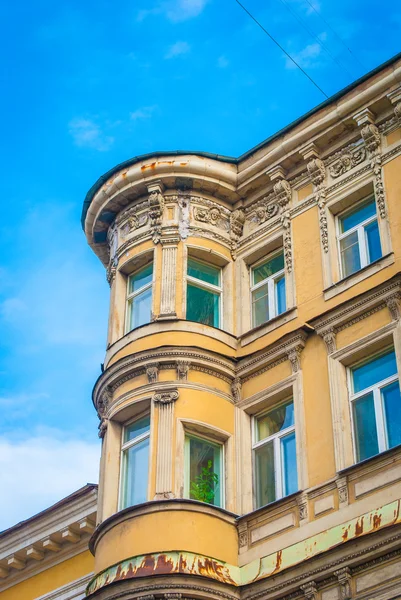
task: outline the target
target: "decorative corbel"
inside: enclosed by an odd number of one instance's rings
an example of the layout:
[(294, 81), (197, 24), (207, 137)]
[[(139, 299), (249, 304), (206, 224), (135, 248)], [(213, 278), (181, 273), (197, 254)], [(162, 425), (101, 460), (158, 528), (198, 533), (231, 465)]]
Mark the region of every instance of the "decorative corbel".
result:
[(319, 156), (319, 149), (314, 143), (310, 143), (300, 151), (307, 163), (307, 170), (312, 183), (314, 187), (314, 195), (318, 206), (319, 216), (319, 222), (322, 244), (324, 252), (327, 253), (329, 249), (328, 240), (328, 228), (326, 210), (326, 169), (324, 163)]
[(401, 295), (399, 292), (391, 296), (386, 299), (386, 304), (390, 312), (393, 321), (398, 321), (400, 318), (400, 301)]
[(343, 506), (348, 505), (348, 489), (347, 478), (345, 477), (338, 477), (336, 480), (336, 484), (338, 492), (339, 501), (340, 507)]
[(375, 115), (367, 108), (358, 113), (353, 117), (360, 129), (362, 138), (368, 153), (372, 170), (374, 174), (374, 180), (375, 196), (379, 212), (381, 218), (385, 218), (386, 214), (386, 210), (384, 186), (382, 171), (381, 138), (378, 127), (374, 123)]
[(288, 360), (289, 360), (291, 364), (292, 372), (294, 374), (300, 371), (301, 367), (300, 362), (300, 355), (303, 349), (303, 346), (299, 345), (292, 349), (287, 353)]
[(334, 575), (337, 577), (340, 588), (340, 594), (341, 600), (351, 600), (352, 596), (351, 581), (352, 581), (350, 569), (349, 567), (344, 567), (344, 568), (334, 571)]
[(161, 406), (173, 403), (178, 399), (179, 395), (179, 394), (178, 390), (165, 390), (167, 391), (158, 392), (154, 394), (152, 399), (155, 404), (160, 404)]
[(233, 399), (235, 404), (237, 404), (241, 401), (242, 395), (242, 382), (240, 377), (235, 377), (231, 383), (231, 391)]
[(146, 368), (146, 373), (148, 380), (149, 383), (154, 383), (158, 381), (158, 377), (159, 369), (160, 366), (159, 363), (152, 363), (154, 364), (149, 364)]
[(248, 546), (248, 528), (246, 520), (238, 525), (238, 530), (239, 548), (243, 548)]
[(190, 362), (185, 360), (178, 360), (176, 364), (177, 375), (177, 379), (180, 381), (187, 381), (189, 371), (190, 367)]
[(401, 86), (399, 86), (399, 87), (387, 95), (388, 98), (392, 104), (397, 126), (401, 125)]
[(230, 216), (230, 227), (231, 249), (231, 253), (234, 261), (236, 258), (236, 252), (238, 245), (238, 239), (242, 236), (245, 220), (245, 214), (244, 209), (240, 208), (233, 211)]
[(317, 600), (318, 596), (318, 590), (315, 582), (312, 581), (300, 586), (304, 594), (306, 600)]
[(160, 241), (162, 219), (164, 204), (164, 198), (162, 194), (164, 187), (162, 181), (157, 181), (147, 186), (147, 188), (149, 193), (148, 202), (149, 219), (153, 242), (156, 244)]
[(308, 501), (307, 494), (303, 493), (298, 496), (297, 497), (297, 502), (299, 515), (299, 519), (302, 525), (308, 518)]
[(281, 223), (284, 231), (283, 236), (283, 245), (285, 264), (287, 272), (291, 274), (292, 268), (292, 250), (291, 227), (291, 221), (289, 208), (292, 195), (291, 187), (286, 178), (286, 171), (279, 165), (265, 173), (270, 177), (273, 184), (273, 191), (276, 202), (281, 211)]
[(317, 331), (318, 335), (320, 335), (323, 339), (326, 345), (328, 354), (331, 354), (336, 351), (336, 331), (334, 327), (330, 327), (328, 328), (327, 328), (322, 331)]

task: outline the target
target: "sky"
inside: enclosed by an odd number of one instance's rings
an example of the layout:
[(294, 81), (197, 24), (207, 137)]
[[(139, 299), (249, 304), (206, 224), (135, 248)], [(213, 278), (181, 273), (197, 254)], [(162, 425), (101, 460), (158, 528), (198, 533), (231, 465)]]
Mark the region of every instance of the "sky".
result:
[[(100, 446), (97, 434), (97, 417), (91, 401), (91, 392), (104, 358), (109, 294), (103, 266), (88, 247), (79, 222), (85, 194), (98, 177), (113, 166), (133, 156), (158, 150), (199, 150), (231, 156), (240, 155), (326, 99), (323, 95), (241, 8), (235, 0), (84, 0), (3, 2), (0, 8), (2, 57), (0, 106), (3, 117), (0, 140), (2, 187), (0, 230), (0, 530), (27, 518), (89, 482), (97, 482)], [(244, 5), (329, 97), (400, 51), (401, 6), (397, 0), (336, 0), (242, 0)]]

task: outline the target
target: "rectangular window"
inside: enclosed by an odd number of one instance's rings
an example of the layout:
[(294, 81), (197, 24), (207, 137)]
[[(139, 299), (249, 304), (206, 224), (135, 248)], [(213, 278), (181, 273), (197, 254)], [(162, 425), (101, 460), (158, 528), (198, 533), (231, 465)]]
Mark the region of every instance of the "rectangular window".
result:
[(296, 443), (293, 400), (287, 401), (268, 412), (254, 418), (254, 442), (253, 447), (256, 502), (256, 509), (269, 503), (298, 491), (298, 485), (296, 451)]
[(346, 211), (344, 214), (338, 217), (338, 242), (342, 277), (345, 277), (365, 267), (382, 256), (381, 244), (377, 219), (375, 198), (371, 198), (351, 210)]
[(222, 294), (221, 269), (212, 265), (201, 262), (192, 258), (188, 258), (187, 275), (187, 307), (186, 316), (187, 320), (194, 321), (216, 327), (221, 327), (221, 308)]
[(401, 400), (395, 353), (393, 349), (355, 366), (350, 369), (351, 401), (351, 408), (354, 433), (355, 455), (358, 462), (366, 459), (395, 446), (401, 444)]
[(286, 309), (286, 289), (284, 269), (284, 258), (283, 251), (282, 250), (251, 269), (251, 292), (252, 314), (252, 326), (255, 327), (264, 323), (284, 312)]
[(185, 445), (185, 496), (188, 498), (208, 503), (216, 506), (223, 507), (223, 446), (205, 439), (191, 436), (186, 436)]
[(127, 330), (129, 331), (151, 321), (152, 299), (153, 269), (153, 263), (150, 263), (128, 277), (127, 298)]
[(149, 462), (150, 420), (150, 415), (147, 415), (124, 427), (123, 431), (120, 498), (120, 509), (135, 505), (147, 501), (148, 474)]

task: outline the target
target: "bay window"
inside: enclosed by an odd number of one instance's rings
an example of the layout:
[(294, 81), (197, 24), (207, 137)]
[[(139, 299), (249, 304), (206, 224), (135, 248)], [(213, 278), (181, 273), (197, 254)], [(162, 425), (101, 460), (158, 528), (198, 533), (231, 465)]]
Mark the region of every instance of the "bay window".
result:
[(185, 439), (185, 476), (184, 495), (188, 498), (208, 503), (216, 506), (223, 507), (224, 502), (223, 495), (224, 487), (223, 474), (223, 446), (204, 438), (188, 435)]
[(150, 415), (146, 415), (125, 426), (123, 430), (121, 466), (120, 509), (135, 505), (147, 501), (148, 474), (149, 464), (150, 421)]
[(187, 305), (186, 316), (187, 320), (194, 321), (219, 328), (221, 327), (222, 295), (222, 273), (220, 268), (189, 257), (187, 267)]
[(150, 322), (151, 321), (152, 303), (153, 267), (153, 262), (131, 274), (128, 278), (127, 293), (127, 332), (135, 328)]
[(286, 309), (286, 287), (284, 269), (284, 259), (283, 250), (273, 255), (251, 268), (251, 293), (252, 315), (252, 326), (255, 327), (264, 323), (284, 312)]
[(395, 353), (392, 349), (352, 367), (349, 371), (349, 383), (351, 390), (350, 400), (353, 425), (355, 457), (358, 462), (366, 459), (395, 446), (401, 444), (401, 400)]
[(381, 257), (382, 253), (376, 209), (376, 205), (374, 197), (364, 201), (357, 206), (347, 211), (338, 217), (338, 243), (341, 271), (342, 277), (346, 277), (351, 274), (360, 270)]
[(295, 426), (294, 415), (294, 405), (293, 400), (288, 400), (276, 407), (254, 418), (253, 425), (253, 450), (256, 508), (260, 507), (298, 491)]

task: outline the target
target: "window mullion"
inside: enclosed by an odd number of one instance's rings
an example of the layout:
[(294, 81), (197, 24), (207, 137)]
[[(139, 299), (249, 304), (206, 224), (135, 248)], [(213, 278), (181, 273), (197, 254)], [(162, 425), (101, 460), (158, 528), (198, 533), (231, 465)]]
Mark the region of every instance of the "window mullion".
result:
[(364, 227), (360, 227), (357, 229), (359, 252), (360, 256), (361, 268), (362, 268), (368, 265), (367, 247), (366, 246), (365, 232)]
[(275, 471), (276, 493), (276, 499), (279, 499), (283, 497), (282, 472), (281, 447), (281, 439), (277, 436), (274, 440), (274, 459)]
[(268, 279), (268, 298), (269, 316), (269, 320), (275, 317), (276, 313), (275, 306), (275, 289), (274, 280), (275, 279), (272, 278)]
[(376, 423), (378, 440), (379, 452), (382, 452), (387, 449), (386, 434), (382, 403), (381, 396), (380, 388), (376, 387), (373, 391), (374, 399), (374, 404)]

